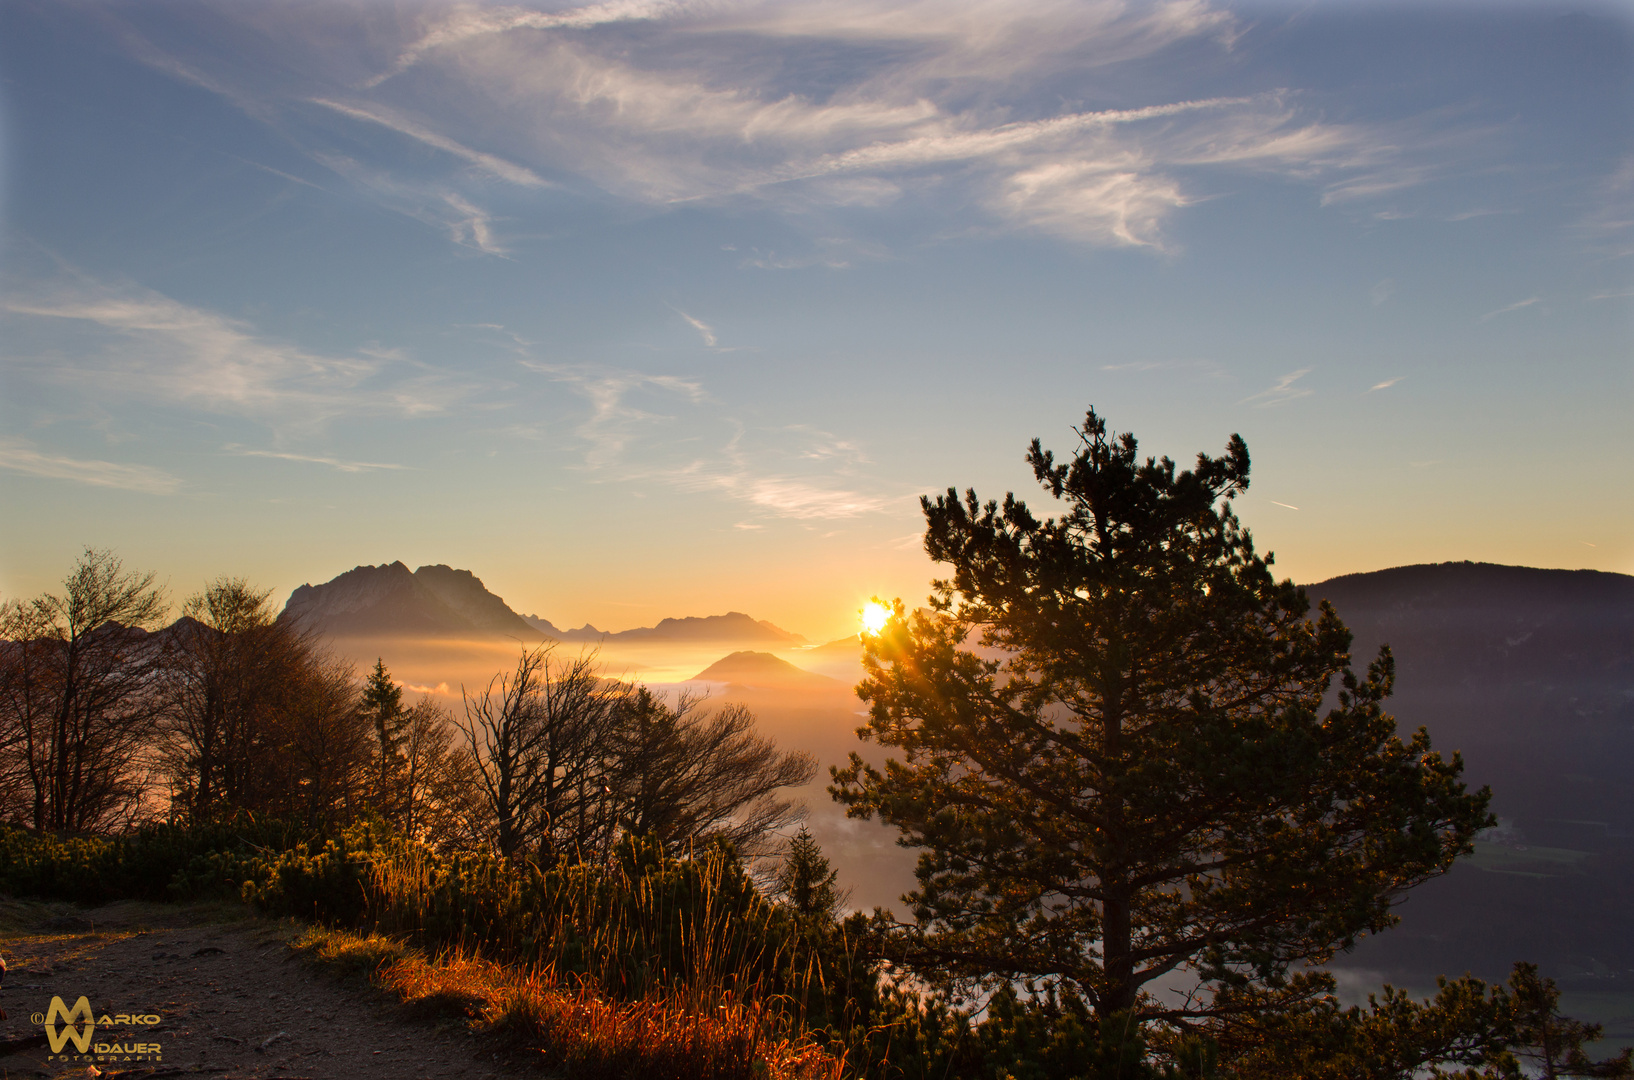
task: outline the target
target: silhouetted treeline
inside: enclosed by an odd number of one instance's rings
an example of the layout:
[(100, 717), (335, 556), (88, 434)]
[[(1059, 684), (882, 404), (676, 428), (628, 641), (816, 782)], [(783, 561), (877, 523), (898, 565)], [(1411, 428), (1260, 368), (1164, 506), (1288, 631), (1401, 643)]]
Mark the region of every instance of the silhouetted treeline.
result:
[(626, 832), (656, 838), (672, 850), (723, 838), (749, 854), (767, 851), (769, 834), (796, 819), (799, 810), (776, 792), (811, 779), (815, 767), (807, 756), (783, 752), (753, 730), (753, 717), (739, 706), (710, 711), (685, 696), (671, 706), (644, 688), (602, 678), (592, 657), (558, 658), (550, 646), (522, 650), (515, 668), (466, 698), (458, 717), (428, 699), (409, 705), (381, 662), (365, 678), (290, 621), (275, 617), (267, 591), (225, 576), (184, 601), (180, 619), (163, 627), (167, 607), (151, 576), (129, 571), (109, 552), (87, 550), (57, 592), (0, 607), (0, 819), (56, 833), (116, 832), (150, 821), (205, 822), (244, 813), (333, 830), (372, 815), (399, 833), (445, 850), (492, 847), (504, 855), (608, 857)]

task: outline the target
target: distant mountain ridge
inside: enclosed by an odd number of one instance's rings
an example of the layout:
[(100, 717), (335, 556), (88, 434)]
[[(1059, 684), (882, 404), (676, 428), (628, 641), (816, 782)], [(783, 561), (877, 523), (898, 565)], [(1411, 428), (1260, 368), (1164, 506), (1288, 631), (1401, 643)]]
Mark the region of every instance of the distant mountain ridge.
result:
[(561, 630), (544, 618), (519, 615), (472, 573), (442, 564), (423, 566), (411, 572), (400, 560), (389, 564), (358, 566), (321, 585), (305, 584), (293, 591), (280, 616), (314, 631), (334, 636), (555, 639), (566, 642), (739, 642), (785, 646), (805, 644), (805, 638), (739, 612), (703, 617), (665, 618), (655, 626), (616, 632), (602, 631), (588, 624), (576, 630)]
[(762, 642), (781, 645), (801, 645), (807, 640), (801, 635), (784, 630), (764, 620), (756, 620), (742, 612), (729, 612), (723, 615), (663, 619), (654, 627), (646, 627), (617, 632), (602, 631), (589, 624), (574, 630), (562, 630), (538, 616), (523, 616), (529, 623), (542, 633), (563, 641), (597, 642), (608, 641), (619, 643), (650, 641), (701, 642), (721, 641), (734, 642)]
[(358, 566), (321, 585), (305, 584), (293, 591), (280, 616), (308, 629), (335, 636), (512, 637), (539, 639), (540, 632), (484, 587), (472, 573), (442, 565), (424, 566), (412, 572), (400, 561), (389, 564)]

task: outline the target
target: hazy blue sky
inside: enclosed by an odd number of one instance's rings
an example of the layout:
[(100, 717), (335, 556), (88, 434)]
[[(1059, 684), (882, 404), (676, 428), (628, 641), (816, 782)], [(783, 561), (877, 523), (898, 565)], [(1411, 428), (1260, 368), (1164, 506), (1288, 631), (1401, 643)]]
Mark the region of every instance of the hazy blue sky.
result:
[(0, 6), (0, 597), (49, 588), (84, 545), (109, 546), (183, 595), (225, 572), (286, 592), (367, 561), (445, 562), (472, 570), (521, 611), (619, 629), (667, 616), (741, 609), (817, 638), (843, 633), (869, 592), (921, 599), (932, 569), (919, 547), (918, 495), (952, 486), (1036, 494), (1021, 454), (1033, 435), (1063, 451), (1089, 403), (1151, 451), (1186, 460), (1242, 432), (1256, 466), (1239, 514), (1296, 580), (1445, 558), (1634, 571), (1634, 7), (1514, 4), (755, 3), (618, 0), (582, 7), (300, 2), (7, 2)]

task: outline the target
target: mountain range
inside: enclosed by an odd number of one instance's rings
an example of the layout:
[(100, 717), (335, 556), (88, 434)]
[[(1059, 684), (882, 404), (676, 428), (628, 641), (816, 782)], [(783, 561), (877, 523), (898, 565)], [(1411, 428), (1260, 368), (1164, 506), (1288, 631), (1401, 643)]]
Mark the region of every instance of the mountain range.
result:
[(1365, 940), (1343, 961), (1419, 987), (1435, 972), (1501, 978), (1517, 958), (1536, 961), (1568, 991), (1622, 995), (1622, 1004), (1604, 1017), (1611, 1032), (1634, 1033), (1634, 830), (1634, 577), (1615, 573), (1538, 569), (1463, 562), (1410, 566), (1340, 577), (1305, 588), (1312, 601), (1328, 599), (1354, 635), (1352, 652), (1359, 670), (1388, 642), (1396, 662), (1395, 694), (1385, 703), (1404, 735), (1425, 725), (1437, 750), (1461, 753), (1470, 787), (1490, 786), (1500, 826), (1481, 838), (1474, 856), (1406, 895), (1399, 928)]
[(656, 625), (617, 632), (602, 631), (589, 624), (564, 631), (538, 615), (521, 616), (485, 587), (473, 573), (439, 564), (421, 567), (411, 572), (401, 561), (388, 564), (358, 566), (320, 585), (304, 584), (291, 593), (281, 616), (309, 630), (336, 637), (509, 638), (599, 643), (702, 642), (756, 643), (786, 647), (805, 643), (805, 638), (739, 612), (703, 617), (665, 618)]

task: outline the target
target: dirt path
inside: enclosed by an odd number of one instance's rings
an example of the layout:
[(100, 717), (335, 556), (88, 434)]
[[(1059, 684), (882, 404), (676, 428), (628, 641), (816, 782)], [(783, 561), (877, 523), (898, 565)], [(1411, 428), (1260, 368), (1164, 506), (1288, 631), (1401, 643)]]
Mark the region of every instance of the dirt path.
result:
[[(345, 983), (298, 960), (288, 948), (292, 926), (249, 919), (233, 909), (172, 908), (162, 905), (117, 904), (98, 909), (12, 904), (7, 907), (0, 952), (10, 966), (0, 998), (8, 1019), (0, 1023), (0, 1079), (70, 1076), (128, 1077), (206, 1075), (231, 1080), (262, 1078), (330, 1080), (482, 1080), (527, 1076), (515, 1062), (499, 1060), (488, 1041), (457, 1029), (440, 1030), (404, 1019), (397, 1010), (358, 982)], [(53, 997), (71, 1011), (84, 995), (97, 1022), (85, 1055), (69, 1040), (54, 1055), (44, 1034)], [(121, 1052), (96, 1054), (97, 1047), (118, 1046)]]

